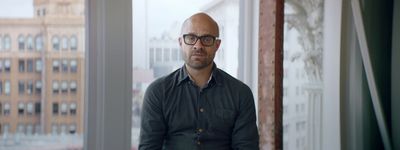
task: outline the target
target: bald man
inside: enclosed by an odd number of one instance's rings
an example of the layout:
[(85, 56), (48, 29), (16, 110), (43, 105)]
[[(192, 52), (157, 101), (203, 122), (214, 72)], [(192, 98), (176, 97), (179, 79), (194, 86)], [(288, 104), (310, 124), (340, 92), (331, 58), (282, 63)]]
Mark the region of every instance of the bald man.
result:
[(161, 149), (172, 150), (258, 150), (258, 143), (259, 137), (256, 122), (256, 118), (254, 101), (252, 93), (248, 86), (218, 68), (213, 61), (220, 44), (218, 24), (208, 15), (204, 13), (197, 13), (184, 21), (179, 39), (179, 44), (181, 48), (185, 64), (179, 69), (166, 76), (159, 78), (150, 85), (145, 93), (142, 111), (139, 150), (159, 150)]

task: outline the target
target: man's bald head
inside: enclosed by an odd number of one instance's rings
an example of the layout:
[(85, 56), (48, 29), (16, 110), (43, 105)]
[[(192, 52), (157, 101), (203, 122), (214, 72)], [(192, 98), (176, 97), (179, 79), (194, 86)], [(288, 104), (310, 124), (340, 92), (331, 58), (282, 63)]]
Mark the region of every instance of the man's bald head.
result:
[[(193, 15), (185, 20), (182, 26), (181, 33), (181, 34), (185, 34), (189, 32), (199, 32), (196, 34), (210, 34), (217, 37), (219, 36), (219, 28), (217, 22), (207, 14), (205, 13), (197, 13)], [(211, 33), (206, 33), (209, 32)]]

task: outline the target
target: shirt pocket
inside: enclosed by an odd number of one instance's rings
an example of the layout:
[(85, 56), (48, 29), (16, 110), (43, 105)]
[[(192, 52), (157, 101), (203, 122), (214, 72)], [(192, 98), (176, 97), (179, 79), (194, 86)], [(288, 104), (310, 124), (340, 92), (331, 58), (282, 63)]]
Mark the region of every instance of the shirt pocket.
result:
[(212, 117), (211, 115), (211, 121), (210, 119), (211, 130), (217, 133), (222, 133), (227, 135), (231, 135), (232, 129), (234, 125), (235, 121), (236, 115), (235, 111), (227, 109), (219, 109), (215, 111), (214, 112)]

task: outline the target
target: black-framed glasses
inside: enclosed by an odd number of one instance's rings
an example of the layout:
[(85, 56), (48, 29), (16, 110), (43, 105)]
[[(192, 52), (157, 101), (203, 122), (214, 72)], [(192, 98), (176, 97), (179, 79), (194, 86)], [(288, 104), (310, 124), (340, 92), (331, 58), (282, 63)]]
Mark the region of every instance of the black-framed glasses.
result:
[(184, 42), (185, 44), (190, 45), (195, 45), (195, 44), (198, 40), (199, 38), (201, 43), (204, 46), (212, 46), (215, 42), (217, 39), (217, 37), (211, 35), (207, 35), (199, 36), (192, 34), (184, 34), (183, 36)]

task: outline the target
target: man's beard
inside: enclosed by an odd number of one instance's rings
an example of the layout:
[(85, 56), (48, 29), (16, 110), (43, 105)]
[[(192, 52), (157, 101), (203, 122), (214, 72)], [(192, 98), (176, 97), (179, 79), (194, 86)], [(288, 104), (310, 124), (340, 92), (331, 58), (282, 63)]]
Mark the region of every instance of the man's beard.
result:
[(193, 57), (197, 57), (193, 54), (195, 53), (196, 53), (196, 52), (191, 53), (191, 55), (190, 56), (185, 58), (185, 63), (190, 67), (194, 69), (199, 69), (197, 70), (203, 69), (210, 65), (213, 61), (211, 57), (209, 57), (209, 56), (206, 52), (202, 52), (200, 49), (200, 52), (197, 52), (198, 53), (202, 56), (200, 57), (206, 57), (204, 58), (199, 58), (202, 60), (196, 60), (191, 58)]

